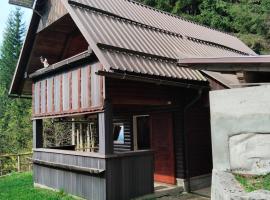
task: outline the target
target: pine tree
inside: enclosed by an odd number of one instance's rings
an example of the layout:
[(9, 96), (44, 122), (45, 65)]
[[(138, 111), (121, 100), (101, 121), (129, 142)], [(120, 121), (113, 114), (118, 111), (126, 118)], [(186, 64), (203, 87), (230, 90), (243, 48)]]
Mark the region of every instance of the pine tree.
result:
[(15, 69), (22, 45), (25, 32), (25, 26), (22, 20), (23, 12), (18, 8), (11, 12), (8, 18), (5, 31), (2, 45), (0, 48), (0, 114), (0, 153), (14, 153), (28, 149), (31, 145), (31, 116), (31, 103), (29, 100), (19, 99), (12, 99), (8, 98), (8, 92), (12, 78)]

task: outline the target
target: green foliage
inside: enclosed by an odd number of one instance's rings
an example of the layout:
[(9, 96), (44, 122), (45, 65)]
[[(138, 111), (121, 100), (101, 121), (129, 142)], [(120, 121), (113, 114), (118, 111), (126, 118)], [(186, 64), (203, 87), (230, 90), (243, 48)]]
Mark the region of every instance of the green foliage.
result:
[(71, 200), (75, 199), (65, 193), (63, 189), (58, 192), (54, 192), (49, 190), (42, 189), (38, 189), (33, 187), (33, 178), (31, 173), (23, 173), (21, 174), (17, 173), (12, 174), (12, 175), (0, 178), (0, 200), (28, 200), (32, 199), (37, 200)]
[(0, 154), (7, 153), (16, 153), (22, 151), (27, 151), (31, 149), (31, 140), (32, 136), (31, 121), (31, 101), (23, 99), (12, 99), (8, 97), (8, 92), (16, 65), (19, 56), (23, 41), (25, 30), (25, 26), (22, 20), (22, 13), (19, 8), (10, 13), (6, 26), (2, 45), (0, 48), (0, 102), (1, 100), (0, 109)]
[[(250, 47), (257, 53), (268, 53), (270, 49), (268, 45), (270, 38), (270, 0), (139, 0), (139, 1), (148, 5), (186, 18), (223, 31), (242, 36)], [(250, 38), (251, 34), (254, 38)]]
[(270, 174), (263, 176), (246, 176), (235, 174), (235, 177), (238, 181), (244, 188), (247, 192), (251, 192), (257, 190), (263, 189), (264, 190), (270, 190)]

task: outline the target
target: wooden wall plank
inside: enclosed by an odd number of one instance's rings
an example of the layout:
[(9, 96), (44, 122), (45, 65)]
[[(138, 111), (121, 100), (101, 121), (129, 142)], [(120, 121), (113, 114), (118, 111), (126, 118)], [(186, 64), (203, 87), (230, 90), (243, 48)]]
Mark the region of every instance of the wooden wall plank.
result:
[(90, 65), (85, 65), (80, 67), (74, 68), (56, 75), (52, 75), (42, 80), (38, 80), (34, 82), (33, 89), (33, 116), (38, 117), (70, 114), (77, 113), (89, 112), (94, 111), (101, 110), (103, 105), (102, 88), (104, 78), (95, 74), (99, 69), (100, 65), (97, 63)]
[(96, 168), (105, 170), (105, 173), (99, 175), (95, 175), (87, 173), (80, 173), (75, 171), (59, 169), (44, 165), (35, 164), (33, 165), (34, 177), (34, 183), (49, 187), (55, 189), (63, 189), (68, 193), (88, 199), (103, 200), (107, 199), (114, 200), (122, 200), (131, 199), (143, 195), (151, 193), (154, 191), (153, 171), (153, 164), (154, 160), (153, 156), (153, 152), (149, 151), (128, 153), (124, 154), (119, 154), (116, 156), (109, 156), (105, 158), (97, 157), (92, 157), (86, 154), (79, 155), (65, 154), (58, 152), (50, 152), (34, 150), (33, 159), (44, 161), (89, 168)]

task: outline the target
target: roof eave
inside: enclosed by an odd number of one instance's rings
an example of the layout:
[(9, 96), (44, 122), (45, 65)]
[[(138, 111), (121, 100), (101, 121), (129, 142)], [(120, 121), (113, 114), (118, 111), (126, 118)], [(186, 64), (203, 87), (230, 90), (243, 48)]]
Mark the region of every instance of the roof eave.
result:
[(200, 57), (188, 58), (179, 59), (179, 65), (190, 67), (194, 69), (200, 70), (204, 70), (222, 72), (235, 72), (240, 71), (261, 72), (270, 72), (270, 56), (268, 55), (266, 56), (248, 56), (226, 57), (208, 57), (204, 58)]
[(29, 58), (29, 54), (27, 53), (33, 46), (35, 38), (35, 34), (39, 25), (40, 17), (37, 13), (33, 12), (31, 20), (27, 33), (19, 58), (17, 64), (10, 87), (9, 91), (9, 95), (14, 96), (14, 95), (18, 95), (21, 96), (22, 94), (22, 90), (23, 84), (21, 84), (22, 80), (25, 79), (25, 75), (24, 74)]

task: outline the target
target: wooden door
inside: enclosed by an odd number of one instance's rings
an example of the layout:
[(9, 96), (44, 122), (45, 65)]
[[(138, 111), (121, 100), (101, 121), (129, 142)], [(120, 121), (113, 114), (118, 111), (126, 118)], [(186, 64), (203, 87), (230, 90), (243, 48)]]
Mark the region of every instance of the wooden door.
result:
[(159, 113), (151, 115), (151, 147), (155, 152), (155, 167), (154, 180), (158, 182), (161, 182), (170, 184), (174, 184), (176, 183), (175, 172), (175, 161), (174, 152), (173, 137), (173, 133), (172, 114), (170, 113)]

